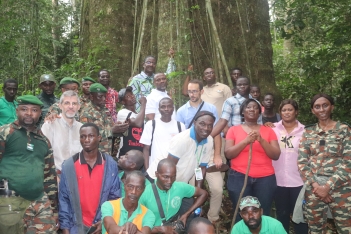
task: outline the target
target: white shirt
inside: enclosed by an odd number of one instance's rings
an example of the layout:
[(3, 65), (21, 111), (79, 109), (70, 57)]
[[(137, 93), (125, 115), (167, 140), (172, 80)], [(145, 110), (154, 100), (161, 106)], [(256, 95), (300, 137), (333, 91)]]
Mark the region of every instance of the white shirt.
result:
[[(156, 89), (152, 89), (151, 93), (147, 96), (147, 100), (145, 112), (145, 116), (147, 114), (153, 114), (154, 112), (155, 116), (154, 119), (160, 119), (161, 117), (161, 115), (159, 111), (159, 103), (161, 99), (166, 97), (170, 98), (167, 92), (163, 92)], [(176, 120), (176, 110), (175, 107), (172, 115), (172, 119)]]
[(179, 160), (176, 167), (177, 171), (176, 181), (188, 183), (193, 176), (196, 168), (201, 166), (206, 167), (211, 157), (214, 153), (213, 144), (213, 138), (210, 136), (200, 142), (197, 142), (195, 132), (194, 126), (175, 136), (172, 140), (169, 147), (168, 153)]
[(54, 122), (50, 123), (46, 122), (43, 125), (41, 129), (43, 133), (49, 140), (52, 146), (55, 165), (56, 169), (62, 170), (62, 165), (63, 161), (69, 158), (83, 149), (80, 143), (80, 136), (79, 132), (80, 128), (83, 124), (73, 119), (73, 123), (70, 127), (62, 115), (61, 118), (57, 118)]
[[(171, 121), (167, 123), (162, 121), (161, 119), (155, 119), (155, 128), (153, 138), (153, 143), (151, 149), (151, 153), (149, 161), (149, 168), (146, 170), (149, 176), (154, 179), (156, 178), (155, 173), (158, 164), (162, 159), (167, 158), (168, 154), (168, 148), (171, 141), (173, 137), (179, 133), (178, 124), (177, 126), (177, 121), (172, 119)], [(140, 140), (139, 142), (145, 145), (150, 145), (152, 136), (152, 122), (151, 120), (146, 123)], [(181, 131), (185, 131), (185, 127), (183, 123), (180, 123)]]

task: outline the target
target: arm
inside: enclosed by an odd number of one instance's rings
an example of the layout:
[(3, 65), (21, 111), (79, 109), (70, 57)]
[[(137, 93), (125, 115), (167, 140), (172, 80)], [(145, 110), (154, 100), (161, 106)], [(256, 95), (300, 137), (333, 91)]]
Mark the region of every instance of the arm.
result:
[(147, 100), (144, 96), (139, 99), (140, 104), (141, 104), (139, 113), (138, 114), (136, 117), (137, 118), (131, 118), (129, 121), (129, 125), (131, 126), (138, 127), (142, 127), (144, 123), (145, 113), (145, 109)]
[(307, 140), (306, 135), (306, 129), (302, 136), (300, 142), (299, 149), (298, 164), (298, 168), (300, 172), (301, 177), (306, 185), (307, 186), (311, 186), (315, 181), (313, 177), (313, 174), (309, 165), (309, 158), (311, 153), (309, 143)]
[(64, 171), (63, 171), (61, 175), (61, 179), (59, 183), (59, 191), (60, 189), (59, 196), (59, 219), (60, 227), (63, 231), (63, 233), (65, 233), (69, 234), (70, 229), (73, 225), (72, 220), (73, 222), (73, 218), (72, 216), (73, 212), (71, 208), (70, 197), (65, 183), (66, 181), (66, 177)]
[(169, 154), (167, 158), (168, 159), (172, 161), (176, 166), (179, 160), (179, 158), (177, 158)]
[(214, 127), (211, 133), (211, 136), (214, 137), (220, 134), (221, 131), (227, 126), (228, 122), (228, 120), (221, 118), (220, 118), (216, 125)]
[(149, 155), (150, 151), (150, 145), (144, 145), (143, 149), (144, 165), (146, 171), (149, 167), (149, 161), (150, 153)]
[(108, 232), (106, 233), (113, 234), (119, 234), (119, 232), (123, 230), (121, 226), (118, 226), (114, 220), (111, 216), (107, 216), (103, 218), (103, 222), (106, 230)]
[(226, 158), (231, 159), (232, 159), (236, 158), (247, 145), (254, 142), (256, 138), (253, 134), (253, 132), (250, 132), (245, 139), (241, 141), (236, 144), (234, 140), (232, 139), (226, 139), (225, 150), (225, 154)]
[(200, 166), (202, 173), (202, 175), (203, 179), (201, 180), (196, 180), (195, 178), (195, 187), (201, 188), (203, 187), (203, 183), (206, 175), (206, 167), (202, 166)]
[(49, 148), (47, 154), (44, 159), (45, 168), (44, 169), (44, 182), (43, 180), (45, 194), (46, 193), (47, 194), (51, 204), (54, 214), (58, 214), (57, 203), (58, 196), (57, 183), (57, 178), (53, 155), (51, 146), (49, 142), (48, 141), (48, 146)]
[(217, 168), (220, 168), (223, 162), (222, 163), (221, 152), (222, 142), (221, 137), (218, 133), (218, 135), (214, 137), (214, 157), (213, 161)]
[(155, 116), (155, 113), (149, 113), (151, 114), (146, 114), (145, 119), (146, 117), (146, 121), (153, 120), (154, 120)]
[(267, 156), (273, 160), (278, 160), (280, 155), (280, 148), (277, 140), (273, 140), (269, 142), (268, 142), (260, 136), (259, 137), (258, 142), (259, 142), (267, 155)]
[(150, 148), (152, 136), (152, 121), (150, 121), (146, 123), (142, 134), (140, 139), (139, 142), (144, 145), (143, 149), (144, 165), (146, 170), (147, 168), (148, 170), (149, 166)]

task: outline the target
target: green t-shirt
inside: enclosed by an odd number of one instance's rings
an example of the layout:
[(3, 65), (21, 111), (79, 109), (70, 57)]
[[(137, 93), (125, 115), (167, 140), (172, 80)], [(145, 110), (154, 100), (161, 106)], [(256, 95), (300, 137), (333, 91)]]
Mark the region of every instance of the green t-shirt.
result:
[[(282, 224), (277, 220), (271, 217), (262, 215), (262, 220), (260, 234), (287, 234)], [(240, 221), (234, 225), (234, 227), (232, 230), (231, 234), (251, 234), (251, 232), (242, 219), (241, 221)]]
[[(170, 190), (166, 191), (159, 189), (155, 180), (156, 187), (158, 191), (162, 206), (165, 214), (166, 220), (174, 216), (179, 210), (182, 203), (182, 199), (186, 197), (187, 198), (194, 196), (195, 191), (195, 187), (190, 185), (183, 182), (174, 182)], [(162, 223), (157, 204), (153, 191), (152, 186), (148, 185), (139, 200), (140, 203), (144, 205), (154, 213), (156, 218), (155, 226), (160, 226)]]
[[(137, 215), (142, 213), (142, 211), (140, 205), (140, 203), (137, 208), (128, 219), (128, 212), (125, 208), (122, 201), (123, 198), (120, 199), (120, 204), (121, 210), (119, 211), (120, 213), (120, 219), (118, 223), (117, 224), (118, 226), (122, 226), (126, 223), (128, 222), (132, 222), (136, 216)], [(109, 216), (113, 217), (114, 212), (114, 208), (113, 207), (109, 201), (105, 201), (107, 202), (104, 202), (101, 208), (102, 219), (102, 234), (105, 234), (106, 232), (103, 221), (104, 217)], [(155, 220), (155, 216), (152, 211), (148, 209), (142, 221), (142, 227), (147, 226), (151, 229), (154, 227)]]
[(0, 126), (14, 122), (17, 118), (16, 111), (17, 106), (18, 108), (18, 104), (16, 101), (10, 102), (9, 102), (4, 98), (6, 97), (2, 97), (1, 99), (0, 97)]
[[(121, 179), (121, 186), (122, 184), (121, 189), (121, 197), (125, 197), (125, 190), (124, 185)], [(124, 173), (124, 171), (120, 171), (118, 175), (120, 179), (123, 177)], [(150, 183), (151, 182), (147, 179), (145, 179), (145, 186), (149, 185)]]

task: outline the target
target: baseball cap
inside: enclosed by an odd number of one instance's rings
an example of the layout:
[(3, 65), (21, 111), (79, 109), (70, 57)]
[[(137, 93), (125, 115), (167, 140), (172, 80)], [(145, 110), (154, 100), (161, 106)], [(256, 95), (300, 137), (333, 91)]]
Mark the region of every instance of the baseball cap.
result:
[(43, 74), (40, 78), (39, 84), (40, 84), (46, 81), (51, 81), (55, 83), (56, 83), (56, 81), (53, 75), (51, 74)]
[(243, 198), (240, 201), (239, 207), (241, 211), (242, 210), (244, 209), (244, 208), (252, 206), (253, 207), (260, 208), (261, 206), (260, 202), (259, 202), (258, 198), (251, 196), (247, 196)]
[(123, 101), (124, 98), (127, 91), (133, 92), (131, 91), (133, 90), (131, 86), (127, 86), (126, 88), (121, 89), (118, 93), (119, 102)]

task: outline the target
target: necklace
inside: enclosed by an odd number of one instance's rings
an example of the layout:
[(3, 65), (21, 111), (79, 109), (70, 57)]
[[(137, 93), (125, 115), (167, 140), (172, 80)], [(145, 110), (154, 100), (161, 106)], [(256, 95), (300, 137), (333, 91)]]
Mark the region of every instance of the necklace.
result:
[(327, 123), (323, 128), (319, 122), (319, 127), (325, 132), (328, 127), (330, 123), (330, 118)]

